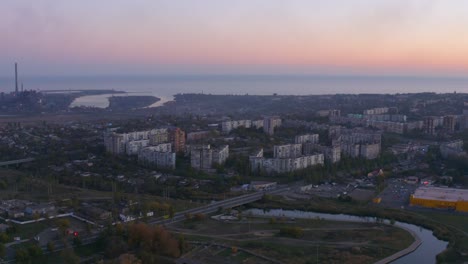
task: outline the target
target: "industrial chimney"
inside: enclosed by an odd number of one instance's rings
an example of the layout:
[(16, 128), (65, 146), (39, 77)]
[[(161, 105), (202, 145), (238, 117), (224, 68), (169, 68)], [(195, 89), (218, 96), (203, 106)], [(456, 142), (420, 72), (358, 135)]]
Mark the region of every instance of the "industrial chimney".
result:
[(15, 63), (15, 94), (18, 94), (18, 76), (17, 67), (17, 63)]

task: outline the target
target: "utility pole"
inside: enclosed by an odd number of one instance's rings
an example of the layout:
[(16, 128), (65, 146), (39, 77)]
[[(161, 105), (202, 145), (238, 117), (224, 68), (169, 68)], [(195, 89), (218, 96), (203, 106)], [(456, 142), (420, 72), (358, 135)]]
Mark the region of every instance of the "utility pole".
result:
[(318, 250), (319, 246), (317, 243), (316, 254), (316, 258), (317, 264), (319, 263), (319, 259), (318, 255), (319, 249)]

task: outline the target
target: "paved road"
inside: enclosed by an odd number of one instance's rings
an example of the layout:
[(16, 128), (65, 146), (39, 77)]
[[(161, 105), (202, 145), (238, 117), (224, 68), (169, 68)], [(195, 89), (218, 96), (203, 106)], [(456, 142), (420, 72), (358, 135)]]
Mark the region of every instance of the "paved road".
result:
[(25, 159), (21, 159), (8, 161), (0, 162), (0, 166), (16, 165), (17, 164), (26, 163), (31, 162), (35, 160), (34, 158), (27, 158)]
[(212, 203), (208, 205), (176, 213), (172, 219), (167, 219), (163, 217), (159, 217), (147, 223), (152, 224), (167, 224), (179, 222), (185, 220), (185, 214), (195, 214), (199, 213), (206, 214), (212, 213), (218, 211), (219, 208), (230, 208), (253, 202), (262, 199), (263, 195), (268, 194), (279, 194), (286, 191), (290, 189), (290, 187), (282, 187), (277, 189), (254, 193), (236, 197)]

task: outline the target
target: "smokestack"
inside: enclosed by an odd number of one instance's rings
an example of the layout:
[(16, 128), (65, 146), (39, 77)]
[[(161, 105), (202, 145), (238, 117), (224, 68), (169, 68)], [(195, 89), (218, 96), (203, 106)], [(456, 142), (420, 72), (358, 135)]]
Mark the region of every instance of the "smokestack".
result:
[(15, 93), (18, 94), (18, 76), (17, 67), (17, 63), (15, 63)]

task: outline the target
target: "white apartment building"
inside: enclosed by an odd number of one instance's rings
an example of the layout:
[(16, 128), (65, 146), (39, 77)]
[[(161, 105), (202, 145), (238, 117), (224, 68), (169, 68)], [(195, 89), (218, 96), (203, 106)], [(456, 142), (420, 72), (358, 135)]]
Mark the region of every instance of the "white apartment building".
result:
[(313, 143), (318, 143), (319, 141), (319, 135), (317, 134), (307, 134), (303, 135), (299, 135), (295, 137), (295, 142), (296, 144)]

